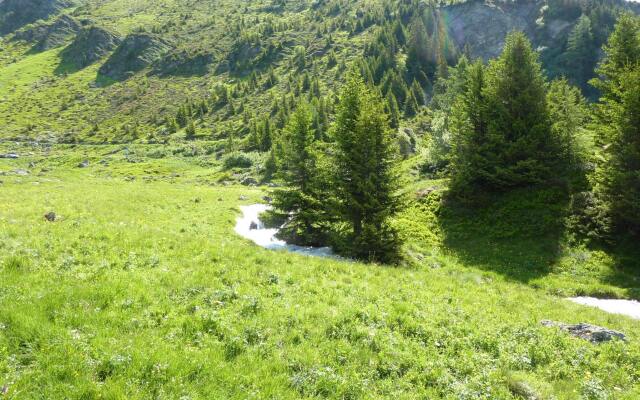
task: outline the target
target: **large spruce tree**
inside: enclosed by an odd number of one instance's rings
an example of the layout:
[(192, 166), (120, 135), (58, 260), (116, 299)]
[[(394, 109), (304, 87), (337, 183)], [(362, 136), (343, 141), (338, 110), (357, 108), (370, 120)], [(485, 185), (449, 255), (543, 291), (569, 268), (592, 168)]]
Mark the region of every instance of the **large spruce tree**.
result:
[(593, 72), (597, 59), (597, 53), (594, 44), (594, 38), (591, 26), (591, 21), (588, 16), (582, 15), (571, 32), (568, 39), (566, 57), (567, 57), (566, 64), (568, 69), (571, 73), (573, 83), (580, 87), (584, 91), (590, 94), (591, 92), (588, 82), (593, 76)]
[(318, 189), (315, 178), (315, 158), (311, 147), (315, 139), (315, 134), (312, 128), (312, 115), (308, 105), (303, 102), (297, 108), (283, 131), (280, 138), (277, 177), (286, 185), (273, 191), (273, 199), (274, 213), (287, 221), (278, 233), (280, 237), (290, 242), (305, 245), (319, 244), (322, 203), (318, 198)]
[(452, 147), (451, 167), (452, 171), (452, 186), (456, 192), (462, 192), (469, 188), (473, 188), (473, 182), (478, 179), (477, 174), (490, 168), (487, 164), (491, 152), (485, 148), (489, 143), (487, 139), (488, 130), (487, 107), (485, 96), (485, 68), (480, 60), (465, 69), (466, 77), (461, 88), (459, 88), (462, 92), (453, 104), (451, 113)]
[(640, 233), (640, 18), (625, 14), (620, 19), (605, 49), (605, 56), (597, 71), (600, 78), (592, 83), (602, 91), (602, 96), (596, 108), (598, 139), (602, 148), (602, 158), (596, 173), (596, 190), (606, 204), (615, 229), (624, 232)]
[[(525, 35), (520, 32), (514, 32), (508, 35), (502, 55), (491, 63), (482, 74), (482, 90), (477, 87), (480, 77), (473, 78), (476, 86), (473, 93), (467, 92), (467, 115), (462, 117), (470, 119), (457, 134), (474, 138), (462, 140), (471, 143), (479, 141), (473, 148), (473, 157), (483, 161), (479, 164), (457, 163), (454, 175), (463, 176), (468, 189), (482, 189), (496, 191), (507, 190), (514, 187), (540, 183), (547, 180), (558, 165), (559, 152), (557, 148), (557, 142), (552, 137), (546, 99), (546, 85), (537, 56)], [(482, 122), (487, 124), (480, 129), (471, 119), (482, 109)], [(469, 146), (458, 147), (469, 152)], [(476, 66), (475, 75), (481, 73)], [(477, 138), (480, 133), (483, 139)]]
[(334, 193), (341, 205), (340, 215), (350, 224), (352, 230), (351, 251), (353, 256), (370, 261), (389, 262), (397, 261), (399, 256), (400, 241), (397, 233), (389, 223), (389, 219), (399, 210), (402, 203), (398, 194), (399, 180), (396, 165), (398, 158), (397, 146), (389, 126), (382, 99), (372, 90), (366, 86), (361, 76), (353, 70), (348, 76), (340, 96), (333, 134), (336, 146), (335, 153), (336, 168)]

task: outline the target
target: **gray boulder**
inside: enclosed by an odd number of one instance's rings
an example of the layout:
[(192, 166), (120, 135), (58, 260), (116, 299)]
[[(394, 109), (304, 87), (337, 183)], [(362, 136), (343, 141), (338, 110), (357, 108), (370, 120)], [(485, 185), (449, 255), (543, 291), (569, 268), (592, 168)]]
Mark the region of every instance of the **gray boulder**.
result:
[(252, 177), (246, 177), (241, 180), (241, 184), (247, 186), (257, 186), (258, 183), (257, 180)]
[(542, 320), (541, 325), (548, 327), (556, 327), (576, 337), (587, 340), (593, 343), (600, 343), (609, 341), (615, 339), (626, 341), (626, 337), (623, 333), (597, 326), (585, 323), (573, 324), (568, 324), (546, 320)]
[(54, 222), (57, 220), (57, 216), (55, 212), (48, 212), (48, 213), (44, 215), (45, 220), (49, 222)]

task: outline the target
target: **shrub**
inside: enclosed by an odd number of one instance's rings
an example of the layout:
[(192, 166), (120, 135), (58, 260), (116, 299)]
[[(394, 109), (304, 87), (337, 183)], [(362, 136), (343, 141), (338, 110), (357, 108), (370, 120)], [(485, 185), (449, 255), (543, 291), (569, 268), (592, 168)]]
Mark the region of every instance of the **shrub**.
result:
[(239, 168), (249, 168), (253, 166), (253, 160), (246, 154), (238, 152), (232, 152), (224, 157), (223, 165), (225, 169)]

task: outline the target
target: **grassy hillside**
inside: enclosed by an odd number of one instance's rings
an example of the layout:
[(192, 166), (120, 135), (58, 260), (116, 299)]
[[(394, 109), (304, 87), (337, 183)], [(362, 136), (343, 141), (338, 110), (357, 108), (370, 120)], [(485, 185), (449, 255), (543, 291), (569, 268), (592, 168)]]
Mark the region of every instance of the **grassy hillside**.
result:
[[(1, 161), (0, 206), (0, 384), (7, 384), (7, 398), (141, 399), (156, 398), (450, 398), (635, 399), (640, 394), (638, 321), (570, 303), (555, 295), (594, 294), (638, 298), (637, 279), (625, 273), (612, 252), (569, 245), (555, 219), (564, 213), (561, 191), (546, 189), (536, 196), (516, 194), (495, 205), (492, 212), (454, 207), (440, 208), (439, 191), (415, 201), (400, 219), (407, 244), (408, 263), (400, 267), (384, 267), (264, 251), (232, 233), (239, 205), (260, 202), (264, 189), (219, 184), (221, 162), (212, 155), (156, 146), (20, 146), (4, 144), (0, 153), (17, 152), (22, 158)], [(610, 342), (597, 346), (540, 324), (543, 319), (571, 322), (585, 321), (625, 332), (629, 342)], [(417, 182), (412, 189), (443, 188), (443, 182)], [(57, 222), (47, 222), (42, 216), (53, 210), (59, 215)], [(172, 157), (159, 158), (157, 154), (176, 152)], [(89, 160), (88, 168), (76, 167), (83, 160)], [(519, 222), (525, 213), (529, 230)]]
[[(342, 80), (345, 65), (374, 51), (366, 46), (374, 42), (381, 27), (399, 22), (407, 38), (410, 34), (410, 21), (419, 14), (432, 25), (430, 34), (437, 52), (442, 52), (447, 62), (454, 65), (456, 57), (466, 51), (484, 58), (498, 54), (508, 29), (525, 30), (540, 50), (550, 76), (575, 74), (567, 61), (567, 38), (584, 6), (593, 21), (593, 55), (599, 49), (610, 32), (618, 12), (631, 6), (621, 1), (608, 2), (597, 0), (582, 5), (578, 2), (528, 2), (524, 5), (492, 7), (478, 1), (441, 11), (435, 2), (372, 0), (285, 1), (265, 0), (242, 2), (235, 0), (175, 0), (169, 1), (141, 0), (133, 3), (121, 0), (71, 2), (38, 0), (47, 5), (49, 12), (43, 15), (25, 17), (20, 24), (5, 24), (6, 31), (0, 38), (0, 119), (5, 121), (2, 138), (42, 139), (71, 142), (183, 141), (185, 136), (183, 128), (174, 133), (166, 120), (175, 116), (179, 108), (188, 103), (211, 102), (209, 110), (196, 119), (196, 139), (214, 140), (224, 138), (247, 139), (251, 125), (276, 116), (275, 102), (289, 101), (309, 91), (301, 82), (310, 77), (318, 83), (316, 96), (332, 105), (337, 84)], [(102, 36), (94, 38), (96, 49), (76, 43), (87, 29), (99, 29), (113, 34), (118, 47), (100, 51)], [(57, 20), (71, 16), (81, 31), (74, 34), (61, 30)], [(405, 45), (394, 50), (394, 68), (401, 69), (409, 50)], [(233, 105), (217, 103), (217, 92), (222, 87), (229, 88)], [(0, 14), (8, 18), (20, 8), (15, 2), (5, 2)], [(163, 45), (148, 49), (138, 38), (142, 34)], [(428, 78), (435, 82), (435, 60), (432, 71), (428, 71)], [(424, 89), (429, 93), (430, 85), (423, 81)], [(584, 76), (577, 83), (585, 86)]]

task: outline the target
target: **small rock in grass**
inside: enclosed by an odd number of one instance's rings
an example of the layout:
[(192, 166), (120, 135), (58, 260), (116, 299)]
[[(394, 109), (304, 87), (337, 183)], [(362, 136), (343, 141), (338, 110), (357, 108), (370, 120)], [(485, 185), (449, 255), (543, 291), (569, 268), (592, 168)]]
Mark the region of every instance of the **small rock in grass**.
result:
[(239, 196), (239, 200), (241, 201), (245, 201), (248, 200), (248, 197), (243, 195)]
[(89, 162), (88, 160), (84, 160), (76, 166), (79, 168), (87, 168), (89, 166)]
[(18, 154), (14, 153), (9, 153), (5, 154), (0, 154), (0, 158), (11, 159), (18, 159), (20, 156)]
[(241, 184), (247, 186), (257, 186), (258, 183), (257, 180), (251, 177), (244, 177), (246, 178), (242, 179)]
[(51, 222), (55, 222), (57, 220), (57, 216), (55, 212), (50, 212), (46, 214), (45, 213), (44, 217), (47, 221)]
[(263, 196), (262, 199), (264, 201), (267, 203), (270, 203), (274, 200), (271, 197), (267, 196)]
[(540, 323), (547, 327), (557, 327), (562, 330), (567, 332), (573, 336), (587, 340), (593, 343), (600, 343), (609, 341), (615, 339), (619, 339), (626, 342), (626, 337), (623, 333), (597, 326), (585, 323), (573, 324), (566, 324), (559, 322), (544, 320)]
[(15, 175), (24, 176), (26, 176), (30, 174), (31, 173), (27, 170), (21, 169), (17, 169), (12, 171)]
[(438, 190), (438, 188), (436, 187), (428, 187), (430, 188), (425, 188), (420, 190), (416, 192), (416, 196), (419, 200), (420, 199), (427, 197), (432, 193)]

